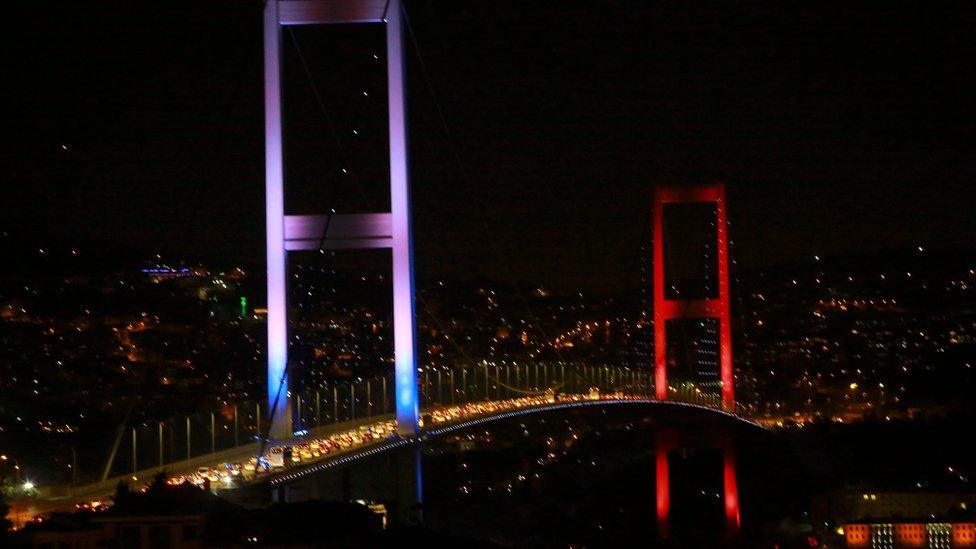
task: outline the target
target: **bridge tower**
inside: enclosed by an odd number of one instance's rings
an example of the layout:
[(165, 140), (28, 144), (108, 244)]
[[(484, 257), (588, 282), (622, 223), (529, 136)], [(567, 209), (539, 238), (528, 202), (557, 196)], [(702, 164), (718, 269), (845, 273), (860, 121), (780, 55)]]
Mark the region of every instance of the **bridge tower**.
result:
[[(666, 324), (668, 319), (693, 318), (716, 318), (719, 323), (719, 362), (722, 406), (727, 410), (734, 410), (735, 404), (730, 325), (729, 284), (725, 187), (721, 182), (708, 185), (692, 187), (659, 186), (655, 190), (653, 206), (653, 259), (654, 323), (655, 391), (657, 399), (666, 400), (668, 396)], [(669, 299), (665, 293), (664, 208), (667, 203), (711, 202), (715, 204), (718, 284), (717, 298), (685, 299)]]
[[(268, 401), (272, 422), (270, 437), (278, 440), (292, 437), (291, 405), (288, 387), (287, 252), (303, 250), (367, 248), (390, 248), (392, 252), (396, 417), (399, 434), (414, 435), (418, 429), (418, 409), (416, 367), (416, 330), (412, 231), (408, 169), (401, 0), (266, 0), (264, 10), (264, 73), (266, 172), (266, 228), (268, 299)], [(281, 27), (291, 25), (347, 24), (352, 23), (382, 23), (386, 26), (391, 212), (356, 214), (288, 215), (284, 212), (284, 172), (282, 148)]]

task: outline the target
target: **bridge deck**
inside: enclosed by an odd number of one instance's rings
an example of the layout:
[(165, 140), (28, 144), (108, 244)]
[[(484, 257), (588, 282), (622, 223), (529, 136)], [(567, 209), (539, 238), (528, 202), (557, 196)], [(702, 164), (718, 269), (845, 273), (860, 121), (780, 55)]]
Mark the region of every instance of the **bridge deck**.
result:
[[(624, 404), (686, 407), (723, 415), (758, 426), (742, 416), (723, 410), (707, 399), (690, 399), (699, 401), (659, 400), (642, 395), (617, 392), (608, 394), (559, 394), (539, 395), (503, 400), (488, 400), (426, 410), (424, 416), (430, 423), (419, 437), (396, 438), (393, 414), (376, 416), (319, 427), (311, 430), (309, 435), (289, 442), (298, 455), (297, 462), (283, 468), (274, 467), (267, 473), (247, 477), (243, 484), (269, 483), (275, 485), (286, 483), (306, 475), (344, 465), (404, 446), (421, 442), (424, 438), (439, 436), (481, 424), (527, 414), (586, 407)], [(219, 470), (220, 465), (226, 463), (246, 463), (259, 454), (261, 442), (254, 442), (233, 448), (158, 467), (148, 468), (129, 475), (114, 477), (102, 482), (81, 486), (68, 493), (51, 495), (25, 502), (14, 502), (18, 510), (29, 517), (54, 511), (73, 509), (76, 504), (97, 500), (104, 501), (112, 495), (120, 482), (137, 486), (149, 482), (161, 471), (167, 472), (171, 483), (189, 482), (203, 486), (206, 478), (224, 488), (233, 488), (236, 484), (226, 483), (227, 473)], [(277, 446), (269, 445), (264, 455), (268, 455)], [(208, 474), (197, 473), (202, 468), (207, 468)]]
[(483, 424), (529, 414), (549, 412), (567, 409), (613, 405), (655, 405), (692, 408), (726, 416), (761, 429), (760, 425), (742, 417), (711, 406), (675, 401), (664, 401), (647, 398), (598, 398), (549, 403), (522, 407), (492, 414), (487, 414), (454, 422), (446, 422), (428, 430), (421, 436), (409, 438), (393, 438), (372, 443), (341, 454), (325, 456), (321, 459), (255, 479), (254, 482), (267, 482), (274, 486), (282, 485), (305, 476), (345, 465), (386, 452), (421, 442), (427, 438), (440, 436)]

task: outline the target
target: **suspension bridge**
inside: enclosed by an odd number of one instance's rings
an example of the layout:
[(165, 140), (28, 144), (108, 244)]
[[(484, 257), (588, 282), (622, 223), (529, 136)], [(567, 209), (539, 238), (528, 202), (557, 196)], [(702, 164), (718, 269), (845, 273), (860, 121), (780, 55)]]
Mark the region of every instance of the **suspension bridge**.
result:
[[(752, 411), (735, 402), (729, 307), (729, 267), (724, 185), (657, 188), (653, 205), (654, 217), (654, 362), (645, 368), (587, 364), (565, 361), (522, 363), (499, 361), (476, 361), (454, 367), (432, 367), (419, 364), (417, 349), (417, 319), (406, 117), (403, 8), (400, 0), (266, 0), (264, 10), (264, 55), (267, 285), (267, 401), (233, 407), (233, 445), (218, 449), (215, 416), (210, 414), (210, 452), (192, 455), (190, 419), (186, 420), (186, 457), (177, 461), (164, 459), (163, 424), (158, 427), (158, 460), (139, 466), (136, 430), (132, 430), (132, 473), (104, 479), (38, 500), (34, 510), (41, 512), (70, 504), (107, 498), (120, 482), (139, 485), (165, 469), (172, 482), (226, 488), (259, 483), (281, 486), (305, 476), (472, 426), (525, 414), (598, 406), (650, 406), (687, 407), (749, 423)], [(293, 215), (284, 210), (285, 166), (282, 148), (281, 30), (292, 25), (381, 23), (386, 29), (390, 180), (390, 212)], [(393, 301), (393, 370), (387, 374), (303, 392), (290, 387), (288, 284), (287, 257), (293, 252), (365, 248), (391, 250)], [(717, 295), (697, 300), (669, 296), (665, 288), (664, 205), (691, 202), (713, 204), (716, 214)], [(712, 319), (718, 322), (717, 391), (686, 383), (669, 383), (667, 322), (680, 318)], [(667, 491), (667, 460), (658, 461), (658, 476)], [(727, 498), (735, 499), (734, 476), (729, 479), (728, 453), (726, 478)], [(666, 512), (667, 494), (658, 494), (658, 507)], [(675, 445), (669, 441), (662, 450), (664, 457)]]

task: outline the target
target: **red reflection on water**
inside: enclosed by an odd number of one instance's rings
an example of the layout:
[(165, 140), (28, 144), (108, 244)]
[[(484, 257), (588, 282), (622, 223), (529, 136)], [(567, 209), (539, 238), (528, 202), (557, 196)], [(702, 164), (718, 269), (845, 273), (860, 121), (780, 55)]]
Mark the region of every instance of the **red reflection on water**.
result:
[[(656, 497), (656, 511), (659, 537), (667, 539), (670, 535), (670, 487), (668, 454), (676, 447), (674, 432), (670, 429), (663, 429), (655, 433)], [(740, 505), (736, 474), (736, 465), (734, 449), (730, 440), (723, 440), (721, 444), (723, 452), (723, 481), (724, 509), (726, 521), (726, 534), (729, 538), (739, 535), (741, 526)]]
[(667, 538), (669, 534), (670, 495), (669, 478), (668, 452), (670, 448), (669, 437), (659, 435), (655, 437), (656, 453), (656, 507), (659, 535), (663, 538)]
[(741, 525), (740, 510), (736, 475), (735, 456), (734, 451), (730, 444), (727, 444), (724, 449), (723, 469), (724, 487), (724, 497), (726, 521), (726, 533), (730, 536), (738, 535)]

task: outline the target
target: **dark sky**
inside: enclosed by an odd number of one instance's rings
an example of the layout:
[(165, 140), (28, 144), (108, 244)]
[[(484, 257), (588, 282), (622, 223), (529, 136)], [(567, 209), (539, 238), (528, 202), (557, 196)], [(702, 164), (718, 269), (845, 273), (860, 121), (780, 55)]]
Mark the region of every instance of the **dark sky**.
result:
[[(418, 271), (422, 278), (476, 274), (537, 282), (560, 288), (630, 291), (638, 286), (650, 239), (650, 206), (653, 184), (726, 181), (735, 257), (741, 269), (862, 250), (913, 246), (976, 248), (974, 169), (976, 8), (935, 9), (926, 3), (743, 4), (713, 9), (691, 9), (683, 3), (652, 8), (648, 2), (408, 1), (407, 8), (436, 102), (411, 44), (409, 51), (411, 129)], [(263, 127), (260, 2), (238, 0), (231, 2), (23, 2), (7, 19), (4, 101), (12, 110), (4, 119), (2, 228), (150, 250), (159, 248), (223, 260), (263, 260)], [(380, 26), (304, 28), (285, 36), (289, 207), (292, 212), (386, 208), (385, 64)], [(315, 82), (313, 88), (296, 53), (296, 42)], [(447, 138), (436, 107), (439, 102), (452, 138)]]

